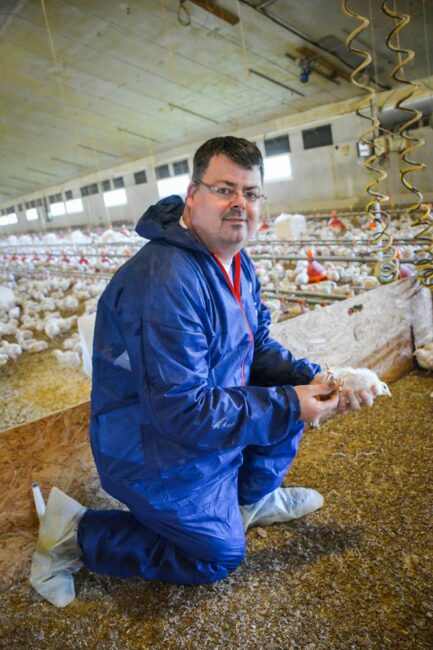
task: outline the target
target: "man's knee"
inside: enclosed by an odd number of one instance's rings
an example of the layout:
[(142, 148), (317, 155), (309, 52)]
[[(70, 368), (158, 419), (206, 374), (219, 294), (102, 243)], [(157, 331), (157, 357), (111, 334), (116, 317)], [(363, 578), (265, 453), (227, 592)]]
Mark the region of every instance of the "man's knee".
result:
[(230, 535), (219, 537), (206, 538), (199, 543), (197, 550), (197, 555), (207, 561), (225, 567), (228, 571), (232, 571), (240, 565), (245, 557), (246, 545), (244, 534), (238, 536)]

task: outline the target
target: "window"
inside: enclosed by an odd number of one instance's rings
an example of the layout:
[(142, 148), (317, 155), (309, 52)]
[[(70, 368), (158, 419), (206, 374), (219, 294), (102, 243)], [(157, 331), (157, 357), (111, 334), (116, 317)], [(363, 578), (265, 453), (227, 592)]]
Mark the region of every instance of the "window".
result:
[(147, 182), (146, 172), (144, 171), (145, 170), (141, 171), (134, 173), (134, 178), (135, 184), (142, 184)]
[(275, 181), (290, 180), (292, 177), (291, 163), (289, 154), (282, 154), (276, 155), (264, 159), (264, 175), (265, 183)]
[(126, 192), (124, 188), (118, 188), (120, 189), (113, 190), (109, 192), (105, 192), (103, 195), (104, 203), (106, 207), (113, 207), (127, 204), (127, 197)]
[(28, 209), (30, 209), (32, 207), (30, 202), (26, 202), (25, 204), (25, 208)]
[(94, 183), (80, 188), (81, 194), (82, 197), (87, 196), (98, 193), (98, 187), (97, 183)]
[(368, 157), (372, 155), (374, 151), (374, 147), (362, 142), (357, 142), (357, 147), (358, 157)]
[(62, 202), (56, 202), (50, 204), (50, 208), (49, 212), (52, 217), (60, 216), (65, 215), (66, 211), (65, 204)]
[(178, 176), (184, 174), (189, 174), (189, 169), (188, 160), (181, 160), (183, 161), (174, 162), (173, 165), (173, 171), (175, 176)]
[(17, 208), (18, 212), (22, 212), (23, 210), (23, 206), (22, 204), (18, 204)]
[(52, 204), (62, 202), (62, 194), (60, 193), (56, 194), (54, 194), (49, 196), (49, 203)]
[(33, 206), (32, 204), (32, 207), (38, 207), (42, 207), (43, 203), (42, 199), (37, 199), (34, 203), (36, 204)]
[(269, 157), (290, 152), (289, 136), (287, 134), (279, 136), (273, 138), (265, 139), (264, 143), (265, 149), (265, 156)]
[(0, 226), (4, 226), (17, 223), (18, 221), (15, 211), (11, 213), (6, 214), (8, 215), (2, 216), (0, 218)]
[(189, 181), (189, 174), (184, 174), (179, 176), (162, 179), (157, 182), (158, 191), (161, 198), (175, 194), (176, 195), (185, 195), (186, 193)]
[(164, 164), (157, 167), (155, 169), (156, 178), (159, 179), (164, 179), (170, 177), (169, 165), (168, 164)]
[(14, 206), (10, 206), (12, 207), (7, 208), (6, 213), (7, 215), (11, 214), (15, 214), (15, 210)]
[(120, 177), (113, 179), (113, 188), (115, 189), (119, 189), (124, 187), (124, 182), (123, 177)]
[(67, 190), (65, 193), (65, 197), (66, 201), (69, 201), (73, 199), (73, 195), (72, 190)]
[(305, 150), (333, 144), (332, 135), (331, 125), (323, 125), (315, 128), (303, 130), (302, 133), (304, 148)]
[(38, 212), (36, 208), (31, 208), (26, 210), (26, 217), (27, 221), (31, 221), (36, 220), (39, 218)]
[(77, 198), (79, 199), (72, 199), (68, 200), (65, 204), (67, 213), (70, 214), (78, 213), (83, 211), (83, 204), (81, 198)]
[(102, 191), (105, 192), (110, 191), (111, 189), (111, 181), (109, 180), (105, 180), (101, 183)]
[(265, 152), (264, 164), (265, 174), (265, 182), (269, 182), (286, 180), (292, 178), (292, 174), (290, 156), (290, 144), (288, 135), (284, 134), (273, 138), (268, 138), (264, 140)]

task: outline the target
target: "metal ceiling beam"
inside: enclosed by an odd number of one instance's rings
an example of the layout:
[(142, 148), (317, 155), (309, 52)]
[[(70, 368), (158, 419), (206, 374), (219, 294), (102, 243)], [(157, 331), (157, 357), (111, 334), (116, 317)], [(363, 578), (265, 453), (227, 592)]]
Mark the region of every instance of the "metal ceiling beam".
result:
[(293, 93), (302, 97), (305, 97), (305, 94), (291, 87), (260, 72), (253, 69), (249, 69), (249, 72), (266, 80), (287, 90)]

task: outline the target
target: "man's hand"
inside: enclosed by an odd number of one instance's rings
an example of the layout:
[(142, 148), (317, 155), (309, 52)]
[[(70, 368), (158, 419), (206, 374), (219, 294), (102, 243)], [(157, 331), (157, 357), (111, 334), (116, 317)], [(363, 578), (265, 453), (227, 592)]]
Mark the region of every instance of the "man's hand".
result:
[(336, 410), (339, 403), (339, 396), (334, 387), (330, 385), (318, 382), (307, 385), (295, 386), (294, 389), (298, 397), (300, 404), (300, 420), (310, 422), (319, 418), (323, 413)]
[[(374, 385), (368, 390), (363, 390), (355, 392), (352, 388), (341, 388), (338, 392), (338, 404), (336, 409), (336, 413), (342, 413), (356, 411), (363, 407), (371, 407), (375, 398), (378, 393), (378, 388)], [(317, 374), (310, 383), (309, 385), (319, 385), (327, 382), (324, 377)], [(332, 387), (331, 383), (328, 387)]]
[(369, 391), (367, 390), (363, 390), (356, 392), (352, 388), (345, 389), (341, 389), (338, 394), (339, 398), (338, 405), (336, 411), (338, 413), (350, 412), (358, 410), (363, 407), (371, 407), (373, 403), (374, 399), (378, 392), (376, 387), (372, 386)]

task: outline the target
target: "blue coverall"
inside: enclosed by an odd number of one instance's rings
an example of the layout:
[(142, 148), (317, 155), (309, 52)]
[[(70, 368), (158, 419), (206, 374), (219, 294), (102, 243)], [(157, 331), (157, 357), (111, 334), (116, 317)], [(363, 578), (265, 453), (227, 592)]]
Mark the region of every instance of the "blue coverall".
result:
[(252, 504), (279, 486), (295, 456), (303, 430), (298, 399), (293, 385), (308, 384), (321, 368), (305, 359), (298, 359), (269, 336), (270, 315), (260, 300), (260, 286), (252, 263), (244, 249), (234, 258), (234, 278), (231, 282), (220, 262), (178, 223), (184, 207), (181, 198), (172, 196), (149, 208), (137, 225), (137, 232), (150, 241), (118, 271), (99, 300), (94, 338), (90, 436), (94, 455), (103, 488), (129, 507), (129, 512), (87, 510), (79, 524), (78, 539), (86, 566), (96, 572), (125, 577), (133, 576), (187, 584), (200, 584), (222, 579), (242, 562), (245, 552), (245, 536), (238, 504)]

